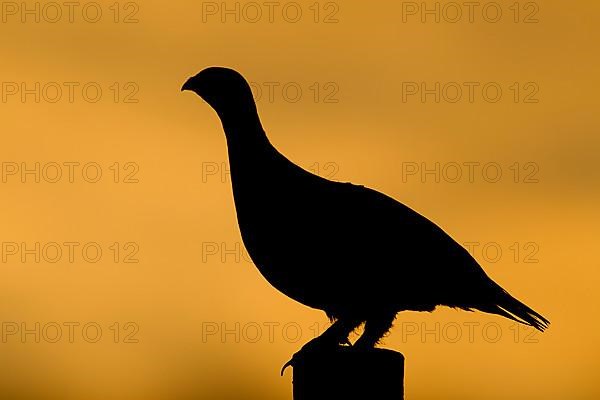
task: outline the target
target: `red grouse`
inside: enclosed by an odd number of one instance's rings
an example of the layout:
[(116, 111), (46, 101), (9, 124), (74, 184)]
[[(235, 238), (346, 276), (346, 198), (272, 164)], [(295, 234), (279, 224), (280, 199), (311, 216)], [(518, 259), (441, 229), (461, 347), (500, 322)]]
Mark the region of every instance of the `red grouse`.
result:
[(497, 314), (544, 331), (550, 321), (516, 299), (491, 279), (467, 251), (438, 226), (420, 214), (385, 194), (363, 186), (327, 180), (303, 169), (286, 158), (270, 143), (261, 124), (250, 87), (243, 77), (234, 70), (211, 66), (185, 82), (182, 89), (195, 92), (215, 110), (221, 121), (226, 135), (234, 199), (241, 236), (251, 258), (262, 274), (274, 287), (298, 302), (325, 311), (334, 324), (306, 347), (336, 346), (348, 342), (348, 334), (365, 321), (364, 334), (354, 343), (355, 348), (373, 347), (390, 328), (397, 313), (404, 310), (433, 311), (438, 305)]

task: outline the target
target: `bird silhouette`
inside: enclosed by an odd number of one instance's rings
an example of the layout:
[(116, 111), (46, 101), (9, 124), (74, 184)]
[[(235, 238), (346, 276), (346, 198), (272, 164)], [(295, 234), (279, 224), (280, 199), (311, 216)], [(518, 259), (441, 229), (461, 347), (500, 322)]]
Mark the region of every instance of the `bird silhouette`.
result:
[(348, 335), (364, 322), (364, 331), (354, 344), (354, 348), (373, 348), (391, 327), (397, 313), (406, 310), (431, 312), (440, 305), (471, 311), (476, 310), (499, 315), (543, 331), (550, 323), (544, 317), (513, 297), (487, 275), (470, 253), (438, 226), (414, 210), (386, 195), (364, 186), (328, 180), (302, 169), (283, 156), (269, 141), (261, 124), (250, 87), (244, 78), (235, 70), (219, 67), (209, 67), (187, 80), (181, 89), (195, 92), (215, 110), (221, 121), (226, 136), (235, 208), (243, 242), (254, 263), (269, 283), (289, 297), (312, 308), (324, 310), (333, 323), (323, 334), (306, 344), (296, 357), (304, 351), (348, 344)]

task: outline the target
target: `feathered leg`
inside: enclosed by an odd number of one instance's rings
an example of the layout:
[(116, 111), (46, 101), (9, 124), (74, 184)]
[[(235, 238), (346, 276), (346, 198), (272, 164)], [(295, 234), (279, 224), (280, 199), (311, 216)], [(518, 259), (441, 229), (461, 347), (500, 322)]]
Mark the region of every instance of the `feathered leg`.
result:
[(386, 313), (368, 318), (365, 324), (364, 332), (356, 342), (353, 347), (358, 349), (365, 348), (373, 348), (379, 341), (389, 330), (392, 326), (396, 313), (393, 313)]

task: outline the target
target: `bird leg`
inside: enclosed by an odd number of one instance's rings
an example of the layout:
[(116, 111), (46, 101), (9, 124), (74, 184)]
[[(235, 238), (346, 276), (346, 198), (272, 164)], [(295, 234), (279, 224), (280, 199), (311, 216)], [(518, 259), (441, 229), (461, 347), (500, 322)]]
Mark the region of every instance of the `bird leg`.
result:
[(352, 319), (338, 319), (327, 329), (319, 336), (311, 340), (307, 343), (297, 352), (293, 356), (289, 361), (285, 363), (281, 370), (281, 376), (288, 366), (293, 366), (296, 362), (307, 354), (316, 352), (329, 351), (336, 348), (341, 344), (351, 345), (348, 338), (349, 334), (357, 327), (360, 325), (361, 321)]
[(355, 343), (353, 348), (360, 350), (361, 349), (366, 349), (375, 347), (392, 326), (396, 313), (383, 314), (367, 319), (363, 333)]

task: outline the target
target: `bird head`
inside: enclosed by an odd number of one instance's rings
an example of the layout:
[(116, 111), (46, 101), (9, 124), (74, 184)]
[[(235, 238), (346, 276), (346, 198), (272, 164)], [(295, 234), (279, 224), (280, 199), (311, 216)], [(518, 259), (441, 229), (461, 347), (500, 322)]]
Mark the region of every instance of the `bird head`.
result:
[(198, 95), (204, 100), (215, 110), (222, 120), (227, 117), (234, 118), (253, 110), (255, 111), (255, 106), (251, 88), (242, 75), (232, 69), (221, 67), (210, 67), (203, 70), (196, 75), (188, 79), (181, 88), (182, 92), (186, 90), (192, 91)]

